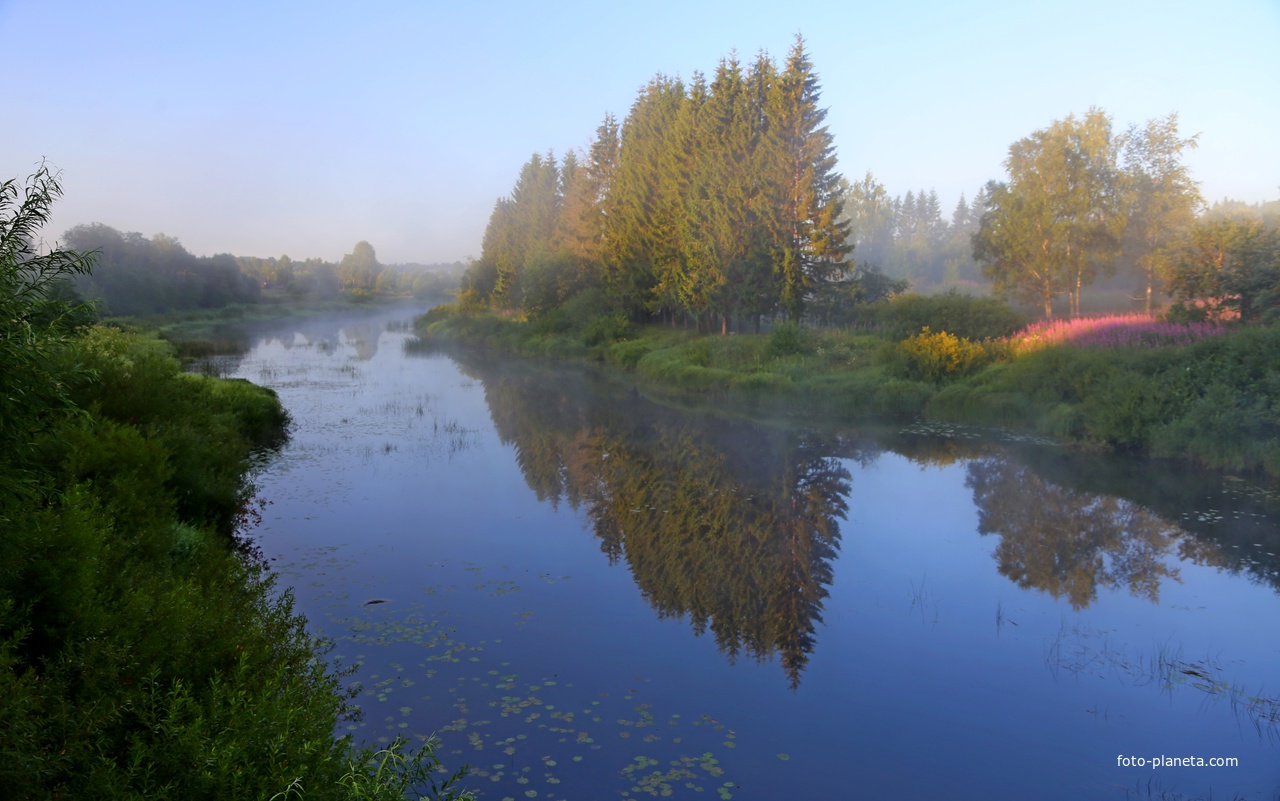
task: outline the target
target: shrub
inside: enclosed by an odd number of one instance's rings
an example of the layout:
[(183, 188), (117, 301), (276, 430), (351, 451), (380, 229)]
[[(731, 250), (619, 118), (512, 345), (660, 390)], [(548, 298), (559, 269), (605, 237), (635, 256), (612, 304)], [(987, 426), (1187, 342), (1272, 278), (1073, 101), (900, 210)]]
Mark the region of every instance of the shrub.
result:
[(897, 296), (888, 302), (869, 306), (867, 320), (873, 327), (881, 328), (891, 337), (902, 339), (927, 326), (935, 330), (951, 332), (957, 336), (976, 341), (1008, 336), (1026, 324), (1026, 318), (999, 299), (959, 294), (953, 290), (943, 294), (929, 296), (911, 293)]
[(794, 321), (786, 321), (774, 326), (769, 334), (769, 353), (777, 358), (805, 353), (812, 349), (812, 335), (806, 330), (800, 328)]
[(982, 345), (944, 331), (932, 334), (926, 325), (920, 333), (901, 342), (898, 346), (901, 352), (908, 377), (939, 384), (951, 379), (971, 374), (990, 360), (989, 354)]
[(632, 335), (633, 331), (631, 324), (624, 316), (615, 313), (595, 317), (587, 325), (583, 333), (583, 341), (589, 346), (596, 346), (628, 338)]

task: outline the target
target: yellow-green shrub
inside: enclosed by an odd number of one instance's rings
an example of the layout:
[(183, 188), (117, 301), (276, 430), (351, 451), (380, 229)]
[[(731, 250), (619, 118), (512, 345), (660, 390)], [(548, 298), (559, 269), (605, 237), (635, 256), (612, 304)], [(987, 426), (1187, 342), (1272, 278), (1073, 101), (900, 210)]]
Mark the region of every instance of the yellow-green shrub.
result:
[(948, 380), (970, 374), (990, 361), (990, 355), (983, 345), (944, 331), (932, 333), (926, 325), (920, 333), (901, 342), (898, 346), (906, 373), (909, 377), (940, 384)]

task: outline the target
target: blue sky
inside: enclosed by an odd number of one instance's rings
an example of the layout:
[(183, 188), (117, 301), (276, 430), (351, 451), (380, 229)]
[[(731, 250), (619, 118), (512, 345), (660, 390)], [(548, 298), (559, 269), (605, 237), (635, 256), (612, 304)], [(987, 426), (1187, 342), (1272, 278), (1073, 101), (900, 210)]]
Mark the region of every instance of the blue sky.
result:
[(178, 237), (193, 253), (339, 258), (362, 238), (374, 243), (381, 261), (450, 261), (476, 254), (489, 213), (532, 153), (585, 147), (607, 111), (623, 119), (639, 88), (654, 74), (708, 73), (734, 48), (746, 62), (763, 48), (781, 62), (797, 33), (803, 34), (820, 78), (842, 173), (855, 180), (869, 170), (894, 194), (935, 187), (946, 210), (1002, 172), (1008, 145), (1057, 119), (1097, 105), (1109, 113), (1117, 130), (1177, 110), (1184, 135), (1200, 133), (1199, 146), (1187, 159), (1207, 199), (1229, 196), (1251, 202), (1280, 198), (1280, 0), (1070, 0), (974, 2), (751, 2), (549, 3), (365, 2), (0, 0), (0, 39), (7, 77), (0, 134), (0, 178), (26, 176), (42, 157), (63, 171), (65, 193), (47, 237), (84, 222)]

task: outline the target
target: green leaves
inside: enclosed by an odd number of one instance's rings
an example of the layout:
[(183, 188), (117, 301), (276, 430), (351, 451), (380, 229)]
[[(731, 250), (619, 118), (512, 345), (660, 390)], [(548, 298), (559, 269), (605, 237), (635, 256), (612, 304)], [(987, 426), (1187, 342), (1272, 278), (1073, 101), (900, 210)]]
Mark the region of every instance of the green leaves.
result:
[(998, 292), (1040, 305), (1046, 317), (1052, 317), (1052, 300), (1057, 294), (1070, 294), (1073, 314), (1078, 312), (1080, 289), (1113, 268), (1126, 218), (1120, 174), (1116, 164), (1118, 140), (1112, 136), (1110, 120), (1102, 110), (1093, 107), (1081, 120), (1071, 115), (1011, 145), (1006, 163), (1009, 182), (988, 184), (989, 206), (974, 240), (974, 254)]

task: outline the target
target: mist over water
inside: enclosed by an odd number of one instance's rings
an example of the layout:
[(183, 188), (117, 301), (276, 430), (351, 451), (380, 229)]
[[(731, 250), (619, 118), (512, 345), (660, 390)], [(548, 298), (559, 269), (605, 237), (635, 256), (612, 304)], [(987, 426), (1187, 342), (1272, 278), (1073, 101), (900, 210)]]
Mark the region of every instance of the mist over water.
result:
[[(1280, 544), (1276, 496), (1247, 482), (1151, 463), (1087, 458), (997, 432), (898, 423), (848, 428), (748, 422), (717, 410), (677, 410), (651, 400), (637, 387), (589, 370), (512, 364), (491, 356), (406, 351), (405, 311), (281, 324), (246, 333), (253, 346), (221, 369), (276, 389), (295, 421), (291, 440), (257, 475), (264, 520), (254, 536), (317, 631), (336, 640), (335, 656), (356, 670), (363, 719), (343, 726), (362, 741), (440, 735), (447, 765), (472, 764), (470, 784), (486, 798), (586, 799), (656, 795), (753, 799), (792, 797), (1062, 798), (1271, 797), (1280, 789), (1278, 671)], [(1237, 767), (1120, 767), (1116, 755), (1234, 757)]]

